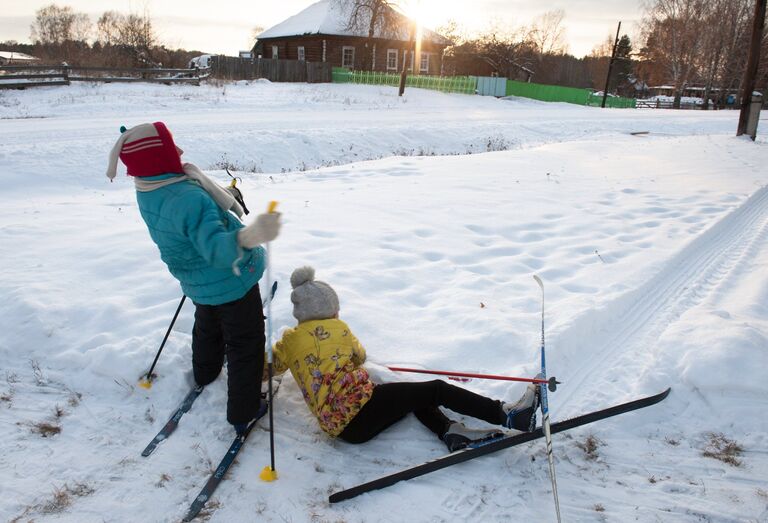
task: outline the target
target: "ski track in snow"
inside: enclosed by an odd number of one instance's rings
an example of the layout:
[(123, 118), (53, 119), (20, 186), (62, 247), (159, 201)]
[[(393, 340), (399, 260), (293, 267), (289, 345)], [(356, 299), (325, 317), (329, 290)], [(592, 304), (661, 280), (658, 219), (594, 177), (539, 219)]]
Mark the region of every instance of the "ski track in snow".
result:
[[(721, 286), (744, 270), (744, 260), (756, 258), (756, 250), (766, 249), (768, 236), (768, 188), (762, 188), (738, 208), (698, 237), (675, 256), (648, 282), (598, 311), (590, 312), (577, 320), (574, 325), (559, 334), (559, 357), (563, 357), (562, 368), (569, 369), (558, 377), (567, 383), (570, 390), (579, 390), (579, 398), (589, 397), (591, 402), (607, 405), (617, 400), (655, 392), (644, 383), (644, 373), (659, 371), (654, 365), (657, 361), (658, 340), (664, 330), (685, 312), (706, 300)], [(642, 386), (640, 390), (627, 390), (621, 386), (638, 379)], [(557, 403), (567, 413), (573, 395)], [(583, 340), (586, 331), (592, 334), (587, 345), (572, 340)], [(661, 380), (655, 379), (652, 384), (659, 385)]]
[[(207, 387), (171, 438), (146, 459), (139, 454), (187, 392), (182, 373), (188, 368), (192, 307), (186, 304), (161, 358), (153, 391), (136, 388), (135, 380), (149, 365), (178, 301), (178, 285), (168, 275), (138, 216), (132, 187), (124, 177), (109, 185), (102, 173), (118, 125), (160, 119), (168, 122), (187, 154), (223, 182), (222, 159), (243, 167), (243, 188), (251, 209), (271, 199), (280, 200), (286, 222), (273, 257), (280, 287), (272, 309), (278, 329), (292, 324), (287, 276), (297, 264), (310, 263), (339, 291), (345, 317), (368, 350), (371, 374), (386, 381), (422, 378), (387, 371), (386, 363), (502, 374), (535, 374), (538, 365), (539, 303), (533, 272), (546, 282), (548, 371), (564, 383), (549, 397), (552, 422), (672, 387), (672, 394), (660, 405), (553, 436), (561, 507), (565, 522), (768, 522), (768, 426), (764, 420), (768, 300), (768, 198), (765, 145), (733, 139), (734, 112), (620, 111), (412, 91), (400, 101), (387, 89), (369, 86), (240, 84), (224, 87), (103, 86), (0, 93), (0, 169), (4, 178), (0, 223), (4, 260), (0, 307), (0, 521), (179, 521), (231, 442), (232, 430), (224, 421), (226, 374)], [(554, 510), (543, 442), (532, 442), (335, 505), (327, 504), (328, 494), (443, 454), (445, 447), (410, 416), (365, 445), (350, 445), (324, 436), (307, 410), (296, 383), (284, 379), (275, 403), (277, 483), (264, 484), (256, 476), (269, 461), (267, 421), (261, 420), (199, 521), (552, 521)], [(745, 447), (740, 468), (700, 455), (710, 432), (721, 432)], [(464, 386), (491, 397), (515, 399), (525, 385), (474, 380)], [(50, 506), (55, 491), (74, 489), (67, 506)], [(44, 438), (36, 431), (44, 421), (59, 425), (62, 433)], [(593, 457), (583, 449), (588, 437), (597, 439)], [(345, 164), (288, 175), (279, 171)], [(464, 155), (495, 147), (514, 150), (480, 155)], [(651, 130), (647, 137), (626, 137), (631, 130)], [(411, 158), (418, 153), (460, 156)], [(359, 164), (353, 161), (401, 155)]]

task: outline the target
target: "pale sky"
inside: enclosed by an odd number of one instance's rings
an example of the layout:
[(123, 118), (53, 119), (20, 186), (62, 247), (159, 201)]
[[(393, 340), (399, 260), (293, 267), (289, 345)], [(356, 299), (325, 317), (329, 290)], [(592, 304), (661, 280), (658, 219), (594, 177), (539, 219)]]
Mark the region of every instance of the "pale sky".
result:
[[(185, 0), (154, 0), (138, 1), (116, 0), (74, 0), (54, 2), (50, 0), (4, 0), (0, 14), (0, 41), (11, 40), (30, 42), (30, 28), (37, 10), (52, 3), (71, 6), (75, 11), (87, 13), (94, 24), (98, 17), (106, 10), (142, 13), (146, 9), (153, 21), (162, 43), (171, 48), (182, 48), (233, 55), (252, 46), (252, 30), (256, 25), (267, 29), (312, 4), (315, 0), (220, 0), (216, 2), (189, 2)], [(537, 16), (552, 10), (561, 9), (565, 11), (564, 25), (570, 52), (579, 57), (589, 53), (594, 46), (615, 35), (617, 23), (622, 20), (622, 32), (634, 37), (637, 23), (642, 15), (641, 0), (540, 0), (536, 2), (519, 0), (402, 0), (398, 3), (408, 12), (420, 12), (426, 26), (434, 28), (454, 18), (465, 30), (481, 31), (493, 23), (518, 27), (529, 23)]]

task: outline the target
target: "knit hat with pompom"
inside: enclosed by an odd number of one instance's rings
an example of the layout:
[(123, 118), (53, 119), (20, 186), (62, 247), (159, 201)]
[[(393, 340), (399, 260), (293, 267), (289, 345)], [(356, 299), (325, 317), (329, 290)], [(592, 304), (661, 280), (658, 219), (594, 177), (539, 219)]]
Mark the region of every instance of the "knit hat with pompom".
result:
[(295, 269), (290, 278), (292, 289), (291, 300), (293, 304), (293, 315), (300, 323), (305, 321), (327, 319), (335, 317), (339, 310), (339, 302), (337, 294), (327, 283), (314, 280), (315, 270), (310, 265)]
[(174, 142), (172, 135), (163, 122), (156, 122), (151, 124), (141, 124), (129, 129), (121, 128), (121, 134), (110, 153), (106, 175), (113, 180), (117, 173), (118, 157), (126, 166), (128, 175), (135, 177), (145, 177), (168, 173), (184, 174), (180, 156), (183, 152)]

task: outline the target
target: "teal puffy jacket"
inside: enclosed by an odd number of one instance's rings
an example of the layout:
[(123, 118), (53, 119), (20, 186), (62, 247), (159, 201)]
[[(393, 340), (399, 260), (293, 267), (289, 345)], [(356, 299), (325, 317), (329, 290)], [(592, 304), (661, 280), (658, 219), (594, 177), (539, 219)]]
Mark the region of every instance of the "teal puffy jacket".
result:
[[(265, 269), (265, 256), (263, 248), (243, 249), (237, 244), (237, 231), (244, 226), (235, 215), (221, 209), (207, 192), (195, 182), (187, 180), (175, 183), (147, 192), (137, 192), (138, 206), (152, 238), (160, 250), (161, 258), (167, 265), (170, 272), (181, 284), (182, 290), (193, 302), (208, 305), (218, 305), (239, 299), (258, 282)], [(159, 175), (145, 180), (161, 180), (175, 175)], [(241, 275), (236, 275), (232, 268), (235, 263)]]

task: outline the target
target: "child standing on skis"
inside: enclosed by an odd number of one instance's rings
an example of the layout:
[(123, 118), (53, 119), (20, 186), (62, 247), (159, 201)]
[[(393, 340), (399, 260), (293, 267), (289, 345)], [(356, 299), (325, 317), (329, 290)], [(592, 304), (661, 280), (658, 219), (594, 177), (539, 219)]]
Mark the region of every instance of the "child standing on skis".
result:
[(243, 213), (243, 208), (232, 193), (219, 186), (192, 163), (181, 163), (182, 150), (177, 147), (170, 132), (162, 122), (121, 129), (122, 134), (111, 151), (107, 175), (112, 180), (116, 175), (118, 158), (127, 166), (127, 173), (135, 182), (138, 206), (149, 232), (170, 272), (180, 282), (183, 293), (192, 300), (196, 307), (192, 341), (192, 366), (194, 381), (200, 385), (207, 385), (219, 375), (226, 357), (228, 368), (227, 419), (240, 434), (260, 410), (265, 338), (263, 309), (258, 283), (265, 269), (265, 253), (260, 244), (276, 239), (280, 228), (280, 215), (276, 213), (261, 214), (247, 227), (239, 220)]
[(285, 332), (273, 351), (275, 372), (279, 373), (289, 369), (300, 388), (306, 403), (325, 432), (350, 443), (362, 443), (369, 440), (411, 412), (446, 444), (450, 451), (458, 450), (471, 442), (498, 434), (499, 430), (474, 430), (448, 418), (438, 407), (445, 407), (462, 414), (480, 419), (492, 424), (522, 431), (535, 429), (538, 388), (532, 383), (516, 403), (507, 403), (487, 398), (441, 380), (374, 384), (363, 366), (366, 358), (365, 351), (347, 324), (338, 318), (339, 301), (335, 292), (327, 283), (314, 280), (314, 268), (302, 266), (291, 275), (293, 314), (299, 324)]

